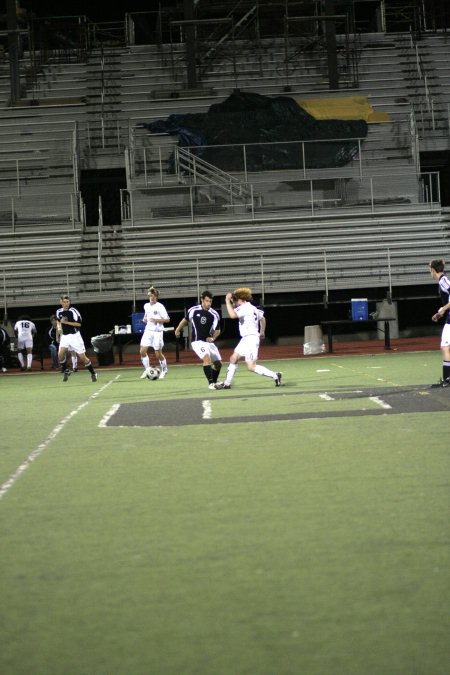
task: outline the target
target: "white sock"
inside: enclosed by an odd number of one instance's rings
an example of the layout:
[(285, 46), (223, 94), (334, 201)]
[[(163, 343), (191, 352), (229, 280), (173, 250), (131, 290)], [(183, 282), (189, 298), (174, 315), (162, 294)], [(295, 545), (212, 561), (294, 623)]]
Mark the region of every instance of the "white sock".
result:
[(146, 356), (141, 358), (144, 369), (145, 369), (149, 368), (150, 364), (149, 356)]
[(263, 366), (259, 365), (256, 365), (254, 372), (258, 374), (258, 375), (262, 375), (274, 379), (276, 378), (276, 373)]
[(32, 354), (27, 354), (27, 367), (30, 368), (31, 368), (33, 356)]
[(20, 352), (17, 354), (19, 362), (21, 367), (24, 367), (25, 363), (24, 362), (24, 358), (22, 353)]
[(166, 371), (168, 370), (167, 366), (167, 362), (166, 359), (164, 359), (159, 361), (162, 371)]
[(228, 367), (227, 368), (227, 373), (225, 381), (225, 384), (231, 384), (231, 382), (237, 369), (238, 365), (236, 364), (229, 363)]

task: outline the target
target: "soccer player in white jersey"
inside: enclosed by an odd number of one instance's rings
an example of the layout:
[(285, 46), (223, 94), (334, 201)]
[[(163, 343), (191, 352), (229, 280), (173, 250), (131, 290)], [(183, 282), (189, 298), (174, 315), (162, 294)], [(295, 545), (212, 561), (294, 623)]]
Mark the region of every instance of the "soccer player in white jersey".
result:
[(264, 337), (266, 322), (263, 311), (251, 304), (252, 294), (251, 289), (244, 287), (235, 289), (232, 293), (228, 293), (225, 298), (228, 313), (231, 319), (239, 319), (239, 330), (241, 338), (230, 358), (225, 381), (215, 385), (215, 389), (230, 389), (232, 380), (237, 368), (240, 359), (244, 358), (249, 371), (271, 378), (277, 387), (281, 385), (282, 373), (272, 371), (265, 367), (257, 364), (260, 337)]
[(58, 355), (64, 382), (68, 380), (70, 373), (67, 362), (67, 352), (75, 352), (84, 365), (90, 373), (92, 382), (97, 382), (97, 375), (89, 358), (87, 357), (84, 342), (80, 332), (82, 321), (79, 311), (71, 305), (71, 298), (67, 295), (62, 295), (60, 298), (61, 307), (56, 310), (55, 314), (58, 322), (59, 340), (59, 350)]
[(220, 351), (214, 343), (220, 334), (220, 318), (218, 312), (212, 308), (212, 300), (213, 296), (210, 291), (206, 290), (201, 293), (201, 300), (200, 304), (195, 305), (188, 309), (186, 316), (181, 320), (175, 331), (175, 336), (178, 338), (182, 329), (190, 322), (192, 327), (191, 348), (203, 362), (203, 370), (210, 389), (214, 389), (222, 366)]
[[(28, 316), (21, 316), (14, 326), (14, 330), (17, 336), (17, 354), (20, 364), (21, 370), (31, 371), (32, 367), (33, 352), (33, 337), (36, 333), (36, 327), (35, 325)], [(26, 352), (26, 366), (23, 353), (24, 349)]]
[(141, 379), (147, 378), (150, 366), (150, 347), (154, 350), (155, 356), (159, 362), (161, 371), (158, 379), (163, 379), (166, 375), (168, 370), (167, 363), (162, 351), (164, 344), (164, 324), (170, 321), (169, 316), (163, 304), (158, 301), (160, 291), (153, 287), (149, 287), (148, 292), (149, 302), (144, 304), (144, 315), (143, 320), (146, 325), (142, 337), (140, 344), (140, 353), (141, 359), (144, 369)]
[(438, 283), (442, 306), (437, 311), (432, 318), (435, 322), (446, 316), (446, 321), (442, 330), (440, 345), (443, 357), (442, 368), (442, 377), (438, 383), (431, 386), (444, 387), (450, 387), (450, 280), (445, 272), (444, 261), (441, 259), (435, 259), (430, 262), (429, 266), (431, 275)]

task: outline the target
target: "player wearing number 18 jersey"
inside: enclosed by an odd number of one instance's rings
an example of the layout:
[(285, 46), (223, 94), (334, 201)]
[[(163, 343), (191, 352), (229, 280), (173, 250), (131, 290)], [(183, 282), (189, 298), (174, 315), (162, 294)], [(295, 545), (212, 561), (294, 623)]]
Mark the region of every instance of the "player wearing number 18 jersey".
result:
[[(14, 330), (17, 336), (17, 354), (20, 364), (22, 370), (32, 371), (31, 370), (33, 355), (32, 353), (33, 349), (33, 338), (36, 333), (36, 327), (35, 325), (28, 316), (21, 316), (14, 326)], [(23, 350), (26, 350), (26, 367), (24, 362)]]

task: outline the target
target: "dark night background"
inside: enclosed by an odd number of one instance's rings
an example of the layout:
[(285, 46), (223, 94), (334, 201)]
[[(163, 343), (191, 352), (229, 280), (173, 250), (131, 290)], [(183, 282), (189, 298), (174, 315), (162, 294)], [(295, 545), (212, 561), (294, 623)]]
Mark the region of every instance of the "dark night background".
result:
[[(40, 17), (49, 16), (85, 15), (92, 20), (100, 21), (123, 20), (126, 13), (135, 12), (143, 12), (156, 10), (159, 4), (157, 0), (137, 0), (125, 2), (112, 2), (108, 3), (99, 1), (77, 0), (72, 0), (67, 3), (62, 3), (55, 0), (20, 0), (20, 6), (24, 9), (31, 12)], [(173, 6), (177, 3), (165, 0), (161, 4), (165, 7)]]

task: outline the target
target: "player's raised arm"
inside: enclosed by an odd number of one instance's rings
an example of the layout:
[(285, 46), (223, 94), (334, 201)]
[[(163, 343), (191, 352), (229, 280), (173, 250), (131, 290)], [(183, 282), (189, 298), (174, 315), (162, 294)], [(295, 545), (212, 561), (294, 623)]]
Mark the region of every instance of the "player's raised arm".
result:
[(225, 298), (227, 310), (230, 318), (235, 319), (239, 318), (238, 317), (233, 305), (233, 295), (231, 292), (227, 294)]

